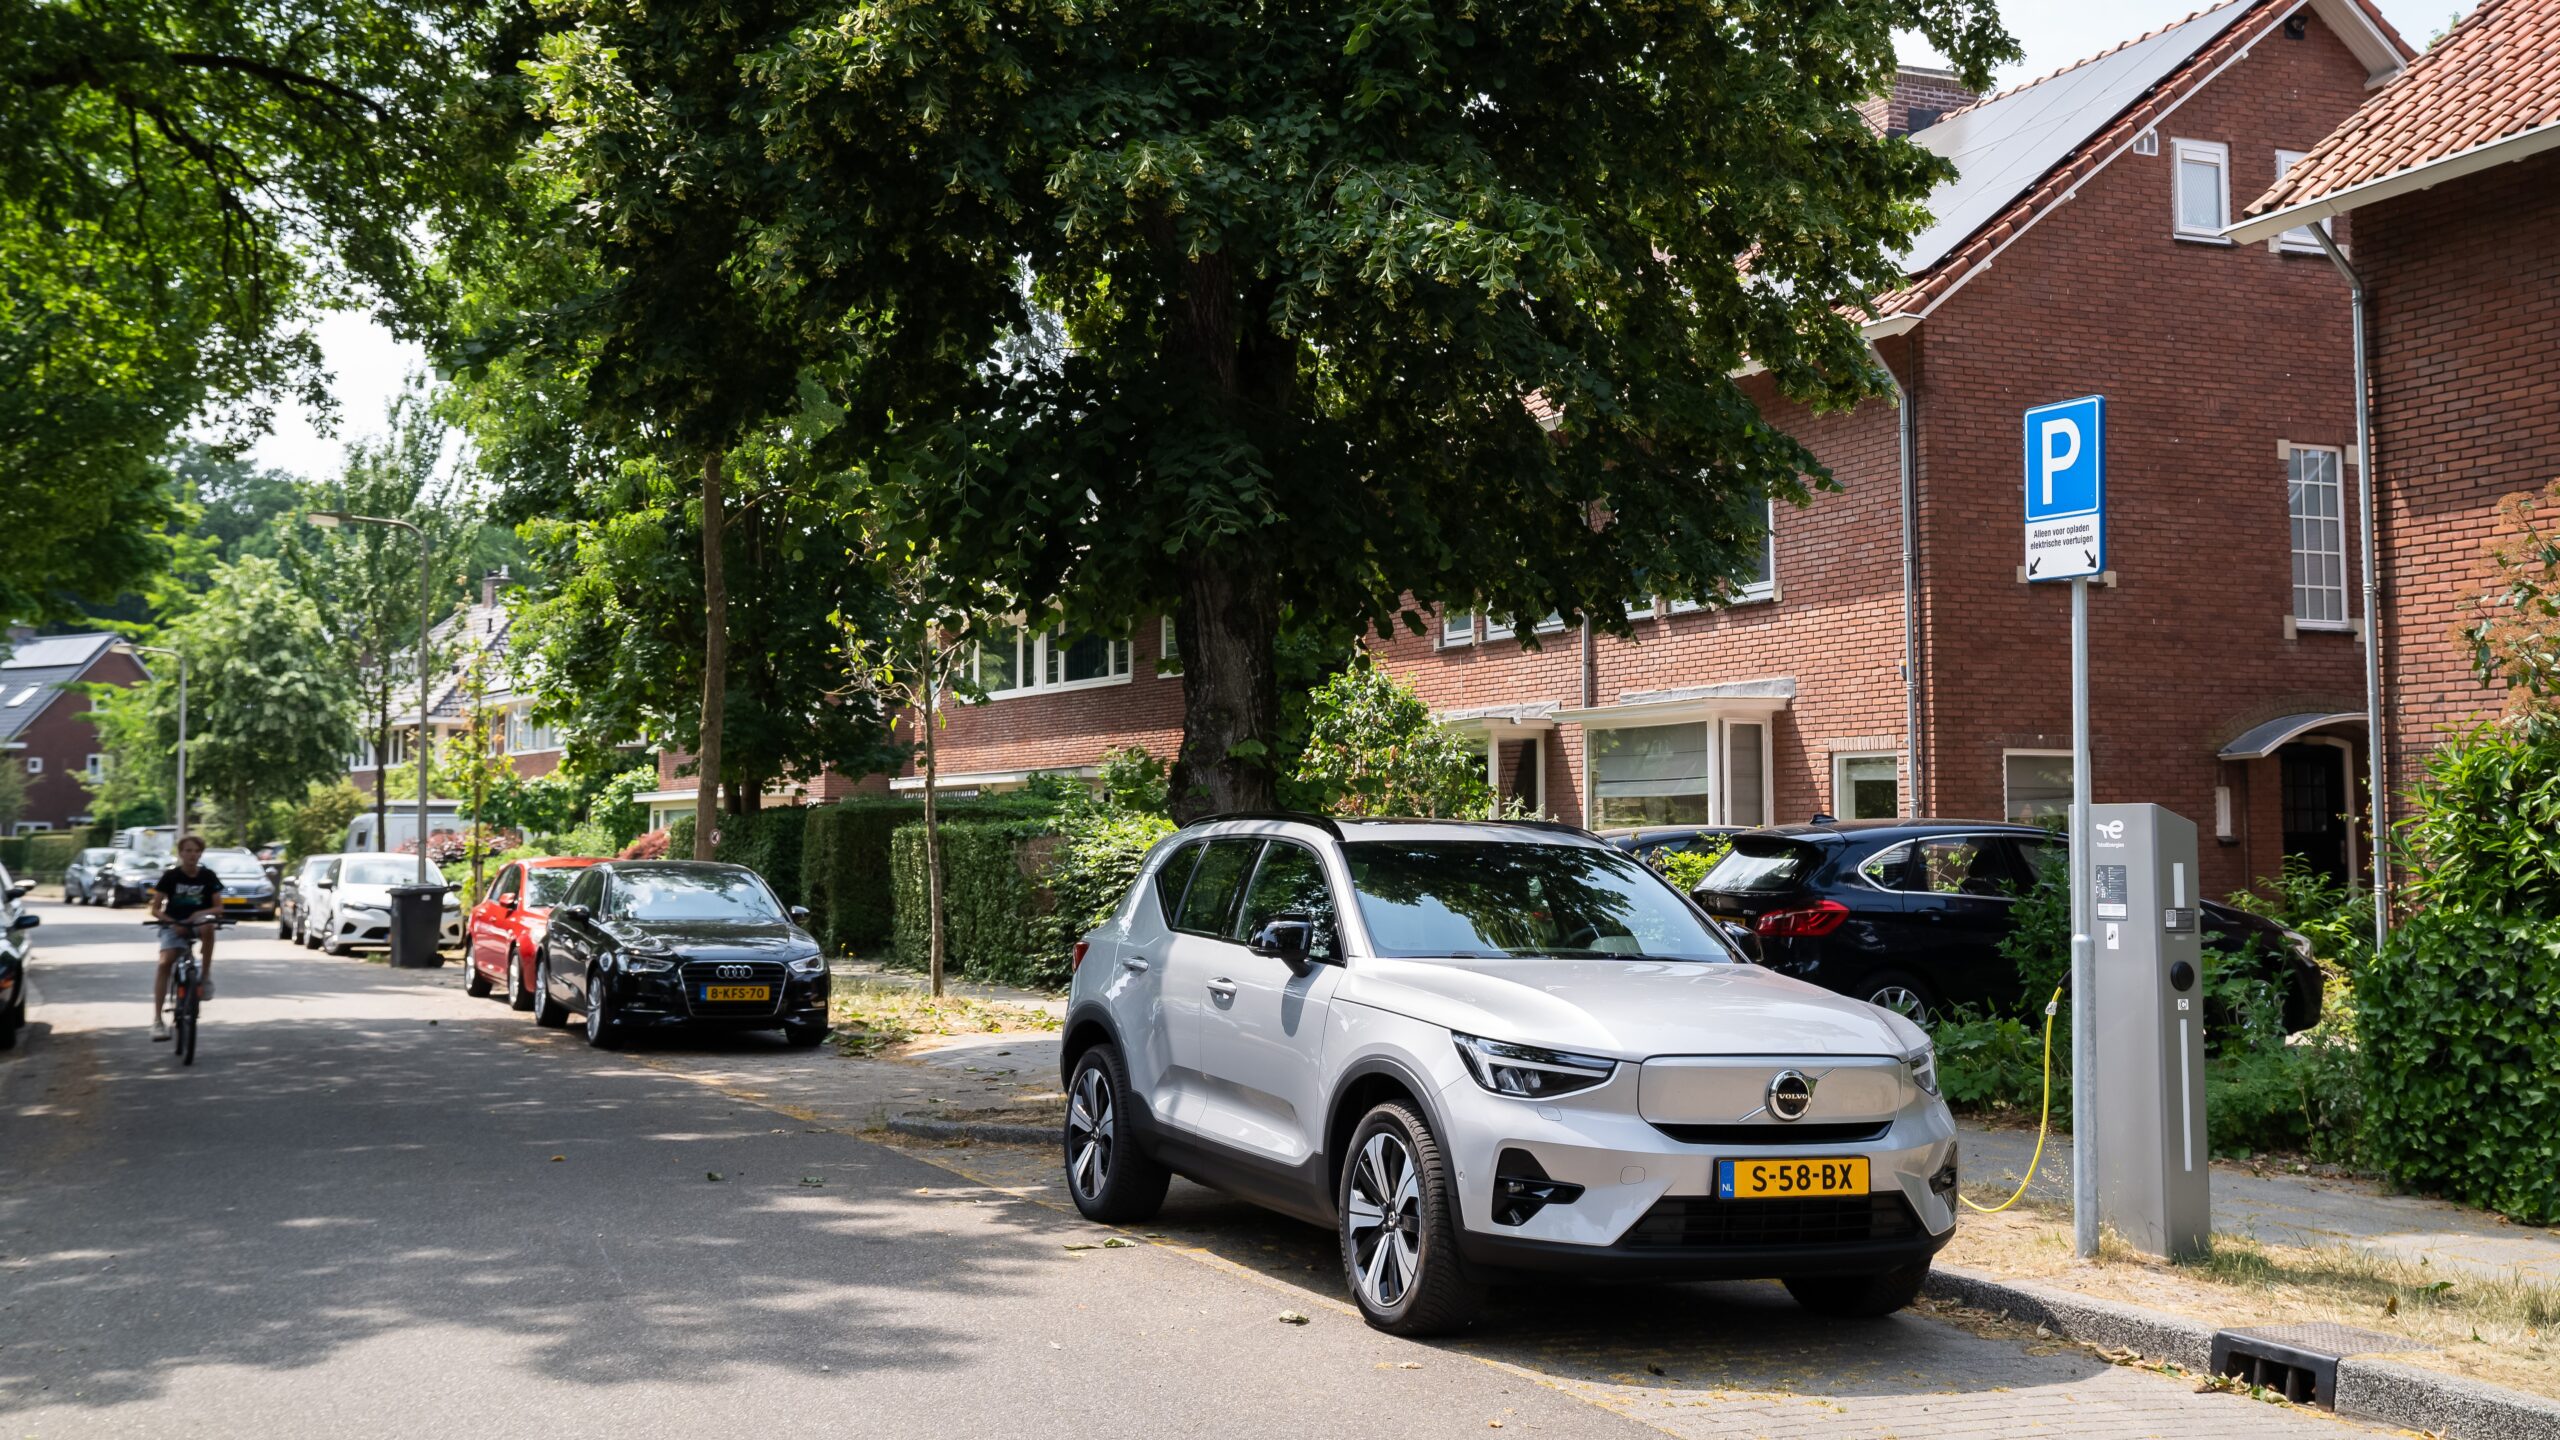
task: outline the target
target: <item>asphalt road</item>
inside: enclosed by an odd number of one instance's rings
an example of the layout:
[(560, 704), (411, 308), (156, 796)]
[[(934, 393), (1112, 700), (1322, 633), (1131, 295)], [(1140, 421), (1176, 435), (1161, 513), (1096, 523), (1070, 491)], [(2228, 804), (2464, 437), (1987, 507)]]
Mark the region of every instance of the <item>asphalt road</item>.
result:
[(1854, 1327), (1812, 1321), (1769, 1284), (1508, 1292), (1474, 1336), (1436, 1346), (1371, 1333), (1344, 1304), (1323, 1236), (1189, 1186), (1127, 1247), (1070, 1250), (1111, 1236), (1064, 1211), (1039, 1154), (901, 1149), (862, 1138), (832, 1096), (879, 1090), (879, 1066), (747, 1037), (602, 1054), (459, 990), (459, 976), (324, 958), (242, 930), (227, 932), (194, 1068), (147, 1040), (148, 941), (134, 914), (42, 905), (36, 1004), (20, 1050), (0, 1059), (0, 1436), (700, 1436), (829, 1433), (894, 1436), (1423, 1436), (1506, 1432), (1579, 1436), (1899, 1435), (2339, 1436), (2354, 1428), (1916, 1314)]

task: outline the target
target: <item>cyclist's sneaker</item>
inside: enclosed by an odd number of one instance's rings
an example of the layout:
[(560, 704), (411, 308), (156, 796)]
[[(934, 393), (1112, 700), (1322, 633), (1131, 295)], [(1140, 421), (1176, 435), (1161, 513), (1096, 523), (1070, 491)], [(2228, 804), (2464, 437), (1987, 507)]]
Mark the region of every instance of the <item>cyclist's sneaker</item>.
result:
[(151, 1039), (156, 1042), (171, 1040), (171, 1029), (165, 1018), (155, 1017), (152, 1026)]
[(208, 1001), (214, 997), (214, 985), (208, 975), (199, 981), (197, 987), (197, 997), (199, 1004)]

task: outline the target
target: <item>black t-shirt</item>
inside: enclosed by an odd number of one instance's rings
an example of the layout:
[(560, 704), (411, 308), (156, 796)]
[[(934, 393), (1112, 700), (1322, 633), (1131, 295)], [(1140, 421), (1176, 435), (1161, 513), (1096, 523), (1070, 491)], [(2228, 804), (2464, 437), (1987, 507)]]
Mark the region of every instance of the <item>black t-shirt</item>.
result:
[(221, 878), (209, 867), (200, 865), (192, 878), (174, 866), (165, 869), (151, 889), (165, 898), (164, 912), (171, 921), (184, 921), (198, 912), (218, 908), (220, 895), (224, 887)]

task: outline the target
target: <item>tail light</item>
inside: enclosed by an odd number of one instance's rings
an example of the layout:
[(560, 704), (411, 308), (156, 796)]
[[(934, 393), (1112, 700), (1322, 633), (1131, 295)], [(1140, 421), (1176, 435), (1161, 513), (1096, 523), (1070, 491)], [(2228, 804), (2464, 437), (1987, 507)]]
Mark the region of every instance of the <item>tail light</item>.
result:
[(1754, 927), (1757, 934), (1765, 938), (1815, 938), (1829, 935), (1840, 929), (1849, 916), (1849, 908), (1840, 902), (1825, 899), (1809, 907), (1770, 911), (1758, 917)]
[(1090, 947), (1089, 941), (1079, 940), (1073, 946), (1071, 965), (1071, 972), (1080, 969)]

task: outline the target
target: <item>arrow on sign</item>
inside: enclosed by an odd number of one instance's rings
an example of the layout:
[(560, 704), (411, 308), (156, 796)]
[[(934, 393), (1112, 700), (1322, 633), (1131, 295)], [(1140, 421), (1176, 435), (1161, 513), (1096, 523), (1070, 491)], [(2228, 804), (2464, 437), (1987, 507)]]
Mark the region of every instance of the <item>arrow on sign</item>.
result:
[(2041, 562), (2040, 556), (2031, 562), (2028, 568), (2028, 572), (2031, 576), (2035, 574), (2040, 570)]
[(2093, 571), (2097, 565), (2093, 551), (2084, 548), (2084, 563)]

